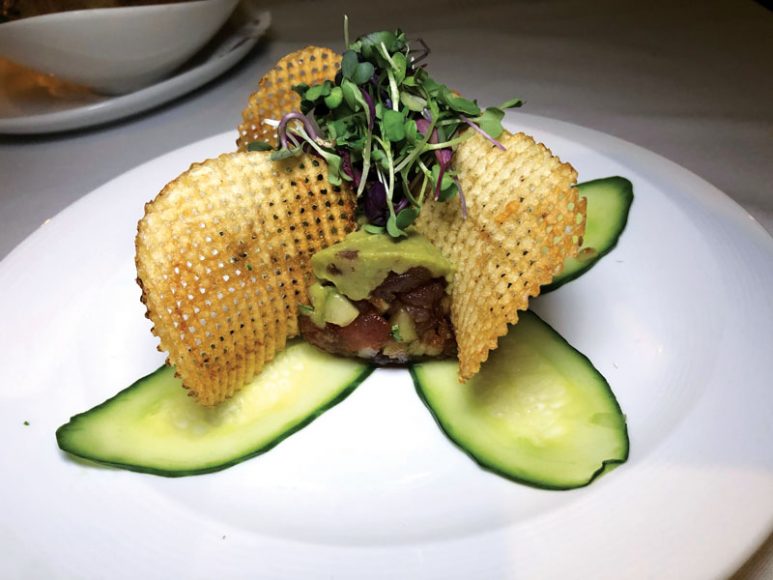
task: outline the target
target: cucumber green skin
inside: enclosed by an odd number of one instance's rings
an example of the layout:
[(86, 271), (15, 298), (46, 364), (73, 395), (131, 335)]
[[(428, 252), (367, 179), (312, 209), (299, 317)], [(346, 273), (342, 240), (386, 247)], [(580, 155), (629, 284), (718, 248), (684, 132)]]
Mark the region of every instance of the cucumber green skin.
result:
[(573, 484), (565, 484), (518, 476), (494, 462), (478, 456), (466, 446), (463, 435), (456, 433), (446, 425), (442, 417), (433, 407), (425, 392), (418, 369), (424, 364), (433, 363), (418, 363), (410, 366), (410, 371), (417, 394), (429, 411), (436, 423), (449, 440), (482, 468), (514, 482), (536, 488), (548, 490), (563, 491), (585, 487), (589, 485), (601, 475), (626, 462), (629, 456), (630, 444), (625, 416), (609, 384), (593, 365), (588, 357), (576, 350), (556, 331), (535, 314), (529, 311), (520, 312), (521, 317), (532, 317), (547, 328), (556, 340), (572, 351), (575, 356), (584, 360), (590, 370), (592, 369), (607, 395), (613, 407), (621, 418), (622, 426), (620, 437), (624, 445), (622, 453), (619, 457), (602, 461), (597, 470), (591, 473), (586, 481)]
[[(550, 284), (542, 286), (541, 295), (552, 291), (579, 277), (588, 271), (604, 256), (616, 246), (619, 238), (626, 226), (631, 205), (633, 201), (633, 187), (631, 182), (623, 177), (614, 176), (585, 182), (577, 185), (580, 194), (587, 199), (587, 222), (594, 221), (598, 223), (603, 222), (608, 226), (610, 221), (614, 220), (613, 227), (607, 232), (594, 239), (593, 232), (586, 231), (584, 242), (581, 248), (594, 247), (598, 252), (594, 257), (583, 261), (572, 258), (567, 259), (561, 273), (556, 276)], [(619, 211), (614, 215), (600, 215), (593, 200), (604, 195), (608, 196), (612, 192), (618, 197)]]
[(134, 464), (108, 460), (91, 454), (80, 446), (72, 445), (69, 440), (70, 433), (79, 428), (79, 424), (104, 409), (117, 404), (121, 404), (122, 400), (133, 395), (136, 390), (146, 387), (146, 384), (164, 373), (172, 373), (173, 369), (167, 366), (163, 366), (152, 373), (141, 378), (109, 399), (87, 411), (73, 416), (70, 421), (57, 429), (56, 438), (60, 449), (76, 457), (108, 466), (137, 472), (169, 477), (180, 477), (205, 474), (220, 471), (267, 452), (290, 436), (308, 425), (318, 417), (345, 399), (374, 371), (375, 367), (369, 365), (332, 399), (323, 404), (290, 428), (279, 434), (275, 438), (250, 452), (219, 463), (203, 466), (199, 468), (168, 470)]

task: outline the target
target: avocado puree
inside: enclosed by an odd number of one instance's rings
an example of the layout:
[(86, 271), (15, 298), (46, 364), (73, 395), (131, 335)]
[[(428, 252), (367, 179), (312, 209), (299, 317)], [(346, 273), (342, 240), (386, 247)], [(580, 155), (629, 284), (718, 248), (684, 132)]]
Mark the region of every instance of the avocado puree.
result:
[(334, 284), (340, 293), (352, 300), (362, 300), (367, 298), (386, 278), (390, 272), (401, 274), (414, 267), (426, 267), (434, 277), (445, 277), (450, 284), (453, 274), (453, 265), (425, 238), (411, 227), (408, 231), (408, 236), (396, 239), (384, 234), (370, 234), (360, 229), (348, 235), (340, 242), (316, 253), (311, 260), (314, 273), (319, 280), (328, 281)]

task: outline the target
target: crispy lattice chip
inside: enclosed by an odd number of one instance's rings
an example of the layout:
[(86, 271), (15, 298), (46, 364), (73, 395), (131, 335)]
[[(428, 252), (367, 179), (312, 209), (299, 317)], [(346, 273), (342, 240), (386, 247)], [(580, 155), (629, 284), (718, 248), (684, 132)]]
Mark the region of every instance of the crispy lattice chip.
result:
[(143, 290), (142, 298), (163, 350), (185, 385), (204, 406), (224, 401), (256, 375), (285, 345), (287, 339), (298, 334), (297, 305), (307, 301), (306, 288), (314, 281), (309, 261), (313, 253), (337, 241), (354, 229), (355, 196), (348, 190), (330, 186), (325, 163), (308, 155), (283, 161), (270, 161), (268, 153), (230, 153), (194, 166), (166, 186), (153, 202), (147, 203), (144, 218), (139, 222), (136, 246), (138, 281)]
[(287, 113), (299, 110), (301, 100), (299, 95), (292, 90), (293, 86), (304, 83), (310, 85), (319, 84), (326, 80), (333, 80), (340, 66), (341, 56), (330, 49), (310, 46), (289, 54), (280, 59), (274, 68), (264, 75), (259, 82), (259, 89), (251, 95), (242, 114), (243, 120), (238, 128), (239, 134), (237, 145), (239, 150), (246, 151), (249, 144), (255, 141), (265, 141), (273, 145), (277, 144), (276, 128), (264, 123), (265, 119), (279, 120)]
[(538, 296), (541, 285), (549, 283), (560, 270), (566, 257), (576, 254), (584, 232), (585, 200), (580, 198), (575, 187), (576, 172), (569, 164), (561, 163), (543, 144), (538, 144), (529, 136), (520, 133), (515, 135), (505, 134), (502, 139), (507, 151), (496, 149), (485, 139), (477, 135), (459, 146), (453, 161), (467, 202), (468, 218), (463, 219), (458, 198), (445, 203), (429, 202), (423, 208), (416, 226), (455, 264), (456, 271), (452, 287), (452, 317), (459, 350), (459, 381), (465, 381), (477, 373), (491, 350), (496, 348), (498, 338), (507, 332), (507, 325), (517, 322), (519, 310), (527, 309), (529, 297)]

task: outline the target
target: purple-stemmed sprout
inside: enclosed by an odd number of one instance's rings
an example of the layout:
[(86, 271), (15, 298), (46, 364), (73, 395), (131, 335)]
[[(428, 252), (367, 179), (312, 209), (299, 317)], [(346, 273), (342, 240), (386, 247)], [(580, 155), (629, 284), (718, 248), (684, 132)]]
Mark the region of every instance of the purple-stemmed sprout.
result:
[[(325, 160), (328, 165), (328, 180), (333, 185), (341, 185), (341, 169), (342, 159), (339, 154), (325, 149), (324, 143), (320, 143), (320, 130), (313, 116), (309, 117), (300, 112), (294, 111), (283, 116), (277, 126), (277, 134), (281, 146), (279, 150), (272, 153), (272, 159), (282, 159), (301, 152), (306, 144), (310, 147), (311, 153)], [(288, 125), (292, 121), (301, 121), (301, 126), (291, 130)], [(289, 147), (292, 142), (293, 148)]]
[[(370, 232), (383, 231), (392, 238), (405, 235), (405, 228), (417, 218), (425, 199), (444, 200), (458, 193), (462, 218), (467, 218), (469, 208), (459, 179), (453, 169), (454, 149), (475, 133), (464, 130), (466, 125), (501, 150), (505, 150), (503, 143), (498, 141), (504, 109), (520, 105), (520, 100), (512, 99), (496, 107), (481, 109), (474, 100), (467, 99), (431, 78), (425, 69), (430, 49), (423, 39), (417, 37), (413, 49), (400, 31), (374, 33), (349, 44), (347, 31), (345, 35), (347, 50), (344, 54), (341, 69), (332, 81), (295, 89), (302, 96), (301, 111), (287, 114), (276, 124), (279, 146), (271, 155), (273, 159), (283, 159), (307, 151), (324, 159), (328, 165), (328, 180), (336, 186), (347, 180), (357, 194), (359, 209), (371, 225)], [(270, 144), (261, 142), (258, 147), (270, 149)], [(421, 187), (415, 198), (412, 188)]]
[(280, 141), (281, 148), (285, 149), (288, 148), (288, 123), (294, 120), (301, 121), (307, 134), (311, 139), (316, 140), (319, 135), (318, 129), (315, 123), (310, 120), (307, 116), (297, 111), (284, 114), (277, 127), (277, 135)]
[[(439, 165), (439, 172), (437, 182), (435, 187), (434, 196), (435, 200), (439, 200), (442, 181), (446, 171), (450, 166), (453, 155), (453, 149), (449, 148), (437, 149), (433, 152)], [(416, 120), (417, 129), (421, 134), (425, 135), (430, 125), (430, 121), (425, 118)], [(435, 144), (439, 142), (438, 131), (434, 129), (427, 143)]]
[(342, 160), (341, 168), (344, 174), (346, 175), (351, 179), (353, 183), (359, 183), (362, 175), (360, 170), (352, 164), (350, 151), (345, 148), (340, 148), (336, 150)]
[(409, 200), (405, 197), (403, 197), (395, 204), (394, 209), (396, 214), (399, 214), (402, 210), (407, 208), (410, 204)]
[(371, 224), (382, 227), (386, 225), (389, 215), (389, 208), (388, 208), (386, 187), (378, 180), (368, 182), (363, 200), (363, 209), (368, 220)]
[(368, 106), (369, 112), (368, 125), (368, 129), (372, 131), (374, 124), (376, 115), (375, 106), (373, 99), (369, 93), (360, 86), (360, 90), (364, 99)]
[(361, 169), (352, 162), (351, 152), (346, 148), (338, 148), (336, 151), (341, 158), (341, 172), (351, 180), (355, 184), (359, 184), (363, 178)]
[(450, 166), (453, 154), (453, 153), (450, 147), (435, 151), (435, 156), (440, 166), (438, 178), (435, 190), (435, 200), (438, 200), (440, 196), (441, 184), (446, 171)]

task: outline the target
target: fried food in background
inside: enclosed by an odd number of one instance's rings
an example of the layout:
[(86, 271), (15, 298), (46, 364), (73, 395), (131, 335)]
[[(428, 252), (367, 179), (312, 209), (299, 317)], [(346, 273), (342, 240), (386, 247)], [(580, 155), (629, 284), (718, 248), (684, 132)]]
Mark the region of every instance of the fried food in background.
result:
[(334, 78), (340, 66), (341, 56), (330, 49), (312, 46), (285, 55), (260, 81), (258, 90), (249, 97), (248, 104), (242, 113), (243, 121), (238, 127), (239, 135), (237, 146), (240, 151), (246, 151), (249, 144), (256, 141), (264, 141), (273, 145), (277, 144), (276, 128), (263, 122), (267, 119), (279, 120), (287, 113), (299, 110), (301, 101), (300, 96), (292, 90), (293, 86), (304, 83), (312, 86)]
[(298, 334), (298, 303), (308, 303), (307, 288), (314, 281), (309, 259), (315, 252), (337, 241), (355, 229), (355, 198), (348, 188), (333, 187), (326, 181), (327, 169), (323, 161), (308, 155), (272, 162), (267, 152), (230, 153), (195, 165), (165, 187), (153, 202), (146, 204), (145, 215), (139, 224), (136, 242), (137, 273), (153, 331), (184, 384), (202, 405), (213, 405), (225, 400), (255, 376), (285, 346), (286, 340)]
[(4, 58), (0, 58), (0, 103), (0, 108), (14, 107), (23, 102), (35, 102), (40, 99), (56, 98), (59, 102), (68, 101), (76, 102), (80, 107), (85, 103), (99, 102), (103, 98), (87, 87), (27, 68)]
[(456, 335), (460, 367), (459, 376), (462, 383), (477, 373), (491, 350), (496, 348), (498, 338), (506, 334), (508, 324), (516, 324), (519, 310), (528, 308), (528, 299), (539, 294), (541, 285), (549, 283), (560, 270), (566, 257), (575, 255), (581, 245), (585, 222), (585, 200), (580, 198), (575, 186), (577, 174), (570, 164), (563, 163), (544, 146), (525, 134), (504, 133), (500, 140), (507, 150), (499, 150), (478, 134), (460, 145), (454, 155), (454, 164), (467, 204), (467, 218), (463, 217), (458, 198), (444, 202), (426, 201), (415, 226), (452, 262), (456, 269), (452, 287), (451, 317)]

